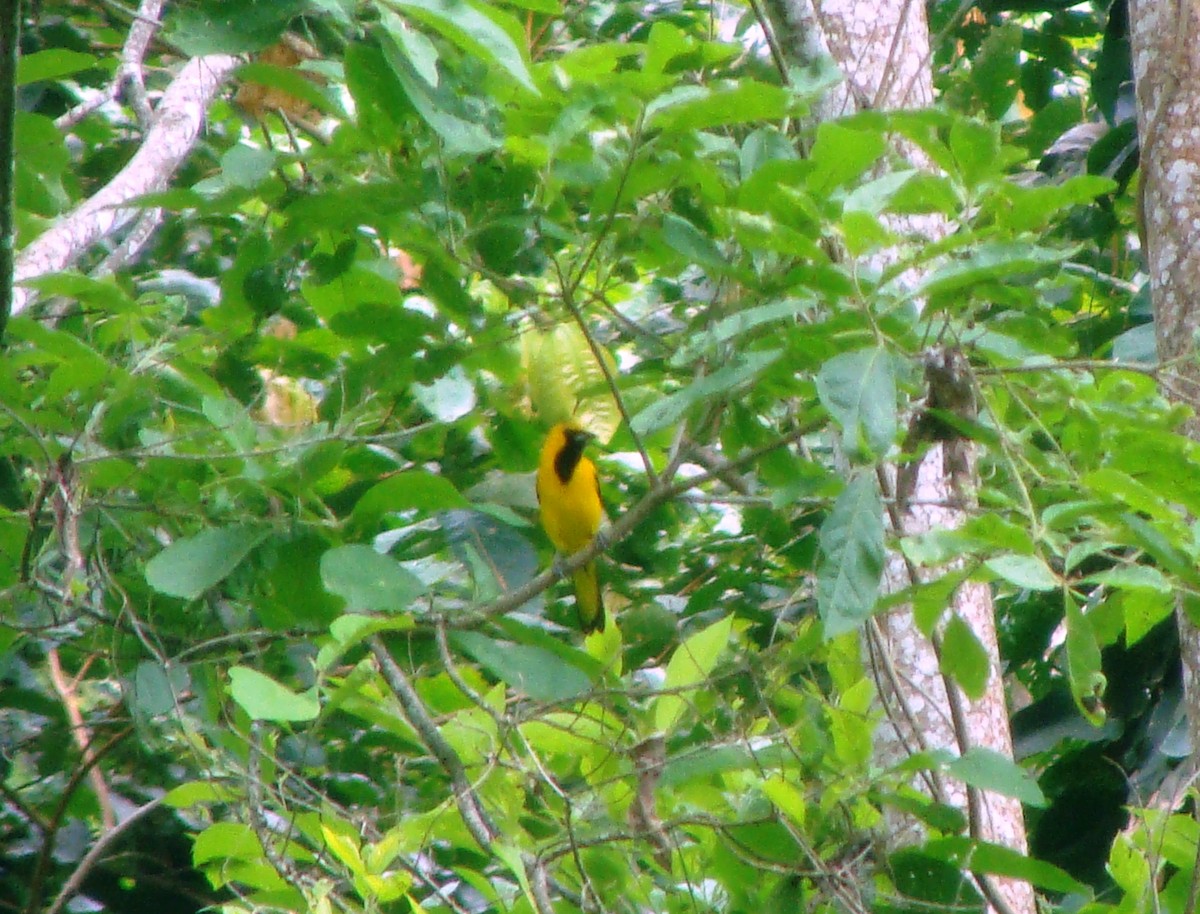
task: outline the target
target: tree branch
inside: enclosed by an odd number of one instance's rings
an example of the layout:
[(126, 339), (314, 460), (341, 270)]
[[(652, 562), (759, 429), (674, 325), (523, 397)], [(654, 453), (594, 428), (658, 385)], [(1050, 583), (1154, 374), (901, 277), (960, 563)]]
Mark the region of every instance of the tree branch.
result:
[(58, 914), (62, 909), (78, 892), (84, 880), (114, 842), (142, 818), (158, 807), (162, 802), (163, 797), (159, 797), (137, 808), (127, 817), (100, 835), (89, 851), (79, 862), (46, 912), (46, 914)]
[[(455, 801), (468, 832), (484, 852), (491, 853), (500, 833), (488, 815), (477, 793), (467, 777), (465, 766), (455, 750), (445, 739), (428, 713), (412, 682), (395, 661), (379, 636), (369, 638), (369, 644), (386, 681), (397, 697), (406, 716), (423, 743), (450, 777)], [(522, 854), (521, 861), (529, 888), (530, 901), (538, 914), (553, 914), (554, 910), (549, 894), (549, 881), (544, 862), (528, 854)]]
[[(129, 204), (138, 197), (165, 189), (175, 172), (190, 153), (201, 132), (207, 107), (240, 61), (236, 56), (210, 55), (190, 59), (164, 93), (154, 115), (154, 122), (138, 151), (124, 168), (103, 188), (25, 248), (16, 261), (16, 280), (21, 281), (66, 269), (72, 265), (95, 243), (120, 231), (139, 214), (139, 208)], [(20, 314), (35, 297), (34, 290), (18, 289), (14, 297), (12, 314)]]

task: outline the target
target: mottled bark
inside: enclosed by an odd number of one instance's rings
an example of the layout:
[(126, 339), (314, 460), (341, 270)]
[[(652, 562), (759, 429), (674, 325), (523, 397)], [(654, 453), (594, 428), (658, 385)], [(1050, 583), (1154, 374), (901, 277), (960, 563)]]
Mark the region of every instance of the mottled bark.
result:
[[(969, 625), (992, 660), (987, 689), (981, 700), (971, 702), (940, 671), (939, 646), (918, 632), (909, 606), (891, 611), (868, 632), (868, 653), (888, 719), (880, 730), (877, 751), (881, 762), (897, 761), (922, 748), (942, 748), (958, 754), (975, 747), (987, 747), (1012, 758), (1011, 734), (1001, 677), (991, 594), (988, 587), (969, 583), (957, 589), (949, 609)], [(924, 4), (911, 0), (780, 0), (770, 4), (773, 21), (786, 27), (787, 49), (801, 59), (828, 52), (846, 75), (846, 84), (818, 110), (818, 117), (842, 114), (863, 108), (893, 109), (923, 107), (933, 102), (929, 39)], [(920, 463), (880, 473), (893, 505), (890, 518), (894, 532), (904, 536), (960, 526), (974, 504), (974, 453), (970, 442), (955, 440), (924, 441)], [(1027, 848), (1022, 806), (1011, 798), (968, 790), (965, 786), (932, 776), (921, 783), (933, 795), (968, 812), (973, 836), (1024, 852)], [(969, 412), (973, 398), (960, 354), (941, 349), (929, 354), (927, 405), (952, 388), (960, 398), (959, 407)], [(1023, 914), (1034, 911), (1033, 891), (1027, 883), (1000, 881), (982, 886), (993, 907)], [(946, 235), (950, 226), (934, 216), (893, 220), (889, 227), (901, 235), (933, 241)], [(917, 577), (928, 580), (953, 568), (915, 571), (897, 554), (891, 557), (886, 574), (890, 590), (904, 589)], [(894, 841), (916, 840), (921, 826), (912, 819), (893, 823)], [(900, 152), (916, 167), (932, 167), (916, 148), (900, 144)], [(885, 251), (877, 268), (895, 258)], [(920, 278), (915, 274), (904, 277), (912, 284)]]
[[(1160, 361), (1171, 364), (1171, 394), (1200, 412), (1200, 366), (1197, 362), (1194, 338), (1200, 323), (1200, 180), (1200, 41), (1200, 12), (1193, 4), (1163, 0), (1129, 0), (1130, 25), (1136, 93), (1141, 166), (1140, 203)], [(1177, 612), (1191, 745), (1200, 746), (1200, 630), (1182, 611)], [(1200, 421), (1194, 418), (1185, 425), (1188, 435), (1200, 441)]]
[[(986, 748), (1012, 758), (1012, 741), (1003, 683), (999, 673), (999, 652), (990, 587), (967, 581), (957, 589), (931, 641), (918, 630), (910, 607), (902, 607), (881, 617), (868, 633), (869, 654), (888, 719), (877, 735), (877, 752), (881, 763), (896, 763), (912, 752), (938, 747), (959, 754), (973, 748)], [(918, 414), (912, 422), (905, 452), (923, 454), (915, 464), (904, 465), (894, 474), (880, 474), (891, 483), (893, 529), (905, 537), (960, 526), (976, 506), (975, 445)], [(1022, 806), (1012, 797), (971, 789), (949, 778), (929, 777), (918, 784), (933, 797), (967, 811), (972, 837), (1026, 852), (1027, 845)], [(985, 693), (977, 700), (969, 700), (953, 681), (942, 675), (940, 667), (940, 631), (953, 614), (968, 624), (990, 659)], [(927, 406), (955, 413), (968, 420), (975, 417), (974, 391), (965, 358), (955, 349), (930, 353), (926, 373)], [(981, 885), (993, 906), (1024, 914), (1035, 911), (1033, 891), (1028, 883), (1001, 879)], [(957, 571), (960, 563), (936, 569), (915, 569), (895, 552), (889, 558), (885, 577), (892, 592)], [(919, 840), (922, 826), (917, 820), (895, 817), (892, 836), (897, 843)]]
[[(165, 91), (155, 110), (153, 123), (137, 152), (112, 180), (24, 248), (17, 257), (15, 270), (17, 282), (71, 268), (94, 244), (118, 234), (136, 219), (141, 210), (131, 202), (144, 195), (165, 189), (200, 137), (208, 105), (239, 63), (239, 58), (226, 55), (210, 55), (189, 60)], [(35, 296), (30, 289), (20, 288), (15, 291), (12, 314), (20, 314)]]

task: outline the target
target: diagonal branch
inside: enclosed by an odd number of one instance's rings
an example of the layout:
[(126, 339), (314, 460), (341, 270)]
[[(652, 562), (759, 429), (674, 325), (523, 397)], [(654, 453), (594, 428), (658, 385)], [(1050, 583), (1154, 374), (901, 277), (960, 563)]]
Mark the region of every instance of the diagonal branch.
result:
[[(165, 189), (176, 171), (188, 156), (200, 135), (207, 108), (225, 81), (240, 62), (239, 58), (227, 55), (210, 55), (190, 59), (164, 93), (154, 113), (154, 121), (142, 145), (126, 166), (104, 187), (27, 246), (16, 260), (16, 280), (21, 281), (69, 268), (94, 244), (120, 231), (139, 215), (140, 209), (131, 203), (138, 197)], [(19, 314), (33, 301), (35, 291), (19, 288), (14, 295), (12, 314)]]
[[(502, 834), (487, 813), (477, 792), (470, 782), (464, 765), (458, 754), (441, 733), (426, 709), (411, 680), (395, 661), (379, 636), (375, 635), (368, 642), (385, 679), (399, 701), (406, 717), (424, 744), (450, 778), (455, 801), (466, 828), (481, 849), (494, 855)], [(521, 861), (532, 904), (538, 914), (553, 914), (554, 910), (549, 894), (550, 881), (543, 861), (528, 854), (522, 854)]]

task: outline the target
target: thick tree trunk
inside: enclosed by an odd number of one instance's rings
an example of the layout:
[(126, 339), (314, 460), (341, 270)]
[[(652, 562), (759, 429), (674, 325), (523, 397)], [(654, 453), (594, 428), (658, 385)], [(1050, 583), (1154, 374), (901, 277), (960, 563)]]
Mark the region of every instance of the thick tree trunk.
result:
[[(1200, 325), (1200, 246), (1197, 242), (1197, 228), (1200, 224), (1200, 44), (1194, 39), (1200, 29), (1200, 13), (1194, 4), (1149, 0), (1130, 0), (1129, 7), (1140, 146), (1140, 201), (1160, 362), (1172, 364), (1173, 393), (1196, 409), (1200, 399), (1200, 367), (1195, 358), (1194, 337)], [(1178, 613), (1186, 701), (1193, 754), (1200, 743), (1200, 630), (1181, 608)], [(1185, 428), (1192, 438), (1200, 441), (1200, 421), (1193, 417)]]
[[(880, 730), (879, 761), (895, 762), (920, 749), (939, 748), (958, 754), (977, 747), (990, 748), (1011, 758), (1012, 750), (990, 591), (986, 586), (967, 583), (958, 589), (948, 610), (966, 622), (992, 659), (986, 694), (972, 702), (940, 670), (938, 646), (919, 632), (907, 606), (890, 612), (867, 630), (868, 655), (889, 720)], [(897, 109), (927, 106), (933, 99), (928, 28), (923, 4), (904, 0), (780, 0), (769, 5), (785, 50), (803, 59), (828, 52), (847, 78), (818, 111), (819, 118), (847, 114), (859, 108)], [(892, 507), (892, 530), (903, 536), (961, 525), (974, 502), (974, 452), (969, 441), (930, 441), (918, 465), (880, 473)], [(975, 791), (934, 776), (921, 783), (931, 794), (966, 811), (975, 837), (1025, 852), (1026, 838), (1021, 805), (1012, 798)], [(926, 405), (946, 405), (938, 399), (950, 395), (961, 409), (973, 410), (973, 394), (960, 353), (940, 349), (928, 355)], [(981, 885), (993, 907), (1021, 914), (1034, 911), (1033, 891), (1027, 883), (1001, 881)], [(928, 580), (953, 569), (926, 570), (919, 575), (898, 555), (891, 556), (886, 574), (890, 590), (904, 589), (917, 578)], [(943, 219), (922, 217), (895, 221), (891, 228), (902, 234), (936, 240), (950, 229)], [(915, 839), (920, 829), (915, 819), (895, 823), (895, 840)], [(920, 167), (931, 167), (918, 149), (900, 147), (908, 159)]]

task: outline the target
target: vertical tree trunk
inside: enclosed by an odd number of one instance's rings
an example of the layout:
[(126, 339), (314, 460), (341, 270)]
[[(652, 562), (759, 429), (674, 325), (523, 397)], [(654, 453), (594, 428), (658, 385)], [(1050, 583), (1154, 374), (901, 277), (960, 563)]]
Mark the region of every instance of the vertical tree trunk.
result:
[[(955, 613), (970, 626), (992, 661), (985, 695), (971, 702), (940, 672), (939, 645), (919, 633), (908, 606), (892, 611), (867, 628), (868, 656), (889, 721), (880, 731), (879, 754), (882, 763), (898, 761), (921, 748), (941, 748), (960, 754), (974, 747), (988, 747), (1011, 758), (1012, 747), (989, 587), (968, 583), (957, 589), (948, 612)], [(847, 80), (818, 110), (819, 118), (848, 114), (859, 108), (895, 109), (925, 106), (933, 102), (929, 36), (924, 4), (907, 0), (779, 0), (769, 5), (785, 50), (803, 59), (828, 52), (841, 69)], [(924, 441), (925, 450), (918, 464), (880, 472), (893, 530), (904, 536), (961, 525), (975, 502), (974, 453), (971, 443), (961, 440)], [(957, 806), (968, 813), (973, 836), (1025, 852), (1027, 845), (1021, 805), (1012, 798), (972, 790), (934, 776), (921, 785), (939, 799)], [(962, 355), (952, 349), (928, 353), (926, 403), (971, 414), (975, 397)], [(1027, 883), (1000, 881), (980, 885), (992, 906), (1021, 914), (1034, 911), (1033, 891)], [(918, 573), (899, 555), (891, 556), (886, 573), (892, 591), (950, 572), (950, 568)], [(894, 220), (891, 229), (935, 241), (946, 234), (950, 226), (936, 216)], [(896, 823), (896, 840), (915, 839), (919, 825), (914, 820)], [(920, 167), (931, 167), (923, 154), (911, 147), (900, 146), (907, 159)], [(911, 424), (914, 432), (923, 426), (918, 415)]]
[[(1170, 364), (1179, 394), (1194, 408), (1200, 396), (1200, 365), (1196, 363), (1194, 337), (1200, 325), (1200, 252), (1196, 227), (1200, 225), (1200, 44), (1195, 40), (1200, 24), (1200, 16), (1194, 4), (1148, 0), (1128, 0), (1140, 147), (1140, 206), (1153, 303), (1159, 360)], [(1191, 745), (1200, 747), (1200, 630), (1181, 606), (1177, 612)], [(1200, 441), (1200, 421), (1194, 416), (1185, 426), (1188, 436)]]

